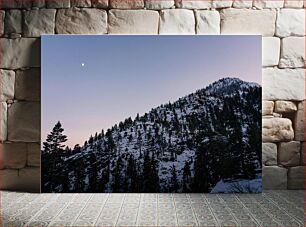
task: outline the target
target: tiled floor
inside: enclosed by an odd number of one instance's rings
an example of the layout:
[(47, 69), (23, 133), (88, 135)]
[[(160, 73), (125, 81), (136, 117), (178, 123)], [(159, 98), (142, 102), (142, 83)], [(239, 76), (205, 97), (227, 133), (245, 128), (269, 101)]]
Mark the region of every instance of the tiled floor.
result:
[(304, 195), (303, 191), (267, 191), (261, 194), (238, 194), (234, 195), (198, 194), (34, 194), (7, 192), (1, 192), (1, 207), (4, 226), (60, 226), (147, 226), (264, 226), (304, 226)]

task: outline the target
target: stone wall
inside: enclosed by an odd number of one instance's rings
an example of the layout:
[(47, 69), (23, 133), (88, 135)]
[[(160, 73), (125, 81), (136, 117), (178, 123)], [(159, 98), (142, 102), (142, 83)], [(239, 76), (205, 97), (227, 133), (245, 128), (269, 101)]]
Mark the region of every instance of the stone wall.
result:
[(0, 119), (1, 189), (39, 191), (40, 183), (40, 154), (39, 150), (40, 128), (40, 35), (45, 34), (259, 34), (263, 35), (263, 165), (263, 184), (265, 189), (302, 189), (304, 176), (304, 158), (305, 138), (304, 133), (305, 77), (305, 3), (300, 0), (216, 0), (212, 1), (208, 0), (1, 0), (0, 13), (0, 44), (2, 56), (0, 63), (0, 83), (1, 87), (0, 100)]

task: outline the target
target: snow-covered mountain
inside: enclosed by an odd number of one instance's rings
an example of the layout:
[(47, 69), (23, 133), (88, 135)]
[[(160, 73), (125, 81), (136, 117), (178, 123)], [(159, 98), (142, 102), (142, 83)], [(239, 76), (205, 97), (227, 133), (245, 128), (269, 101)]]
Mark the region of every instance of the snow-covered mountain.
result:
[(42, 151), (42, 191), (47, 192), (209, 192), (221, 181), (251, 180), (260, 177), (261, 171), (261, 88), (258, 84), (245, 82), (237, 78), (224, 78), (200, 90), (181, 98), (175, 102), (162, 105), (153, 109), (142, 116), (137, 115), (134, 119), (128, 118), (109, 129), (95, 134), (81, 146), (76, 145), (74, 149), (60, 152), (48, 152)]

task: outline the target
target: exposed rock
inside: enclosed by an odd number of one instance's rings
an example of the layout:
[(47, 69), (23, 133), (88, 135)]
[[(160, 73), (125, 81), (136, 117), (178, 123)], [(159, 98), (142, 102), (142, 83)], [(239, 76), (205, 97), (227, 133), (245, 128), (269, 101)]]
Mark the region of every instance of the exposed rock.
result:
[(198, 1), (190, 0), (175, 0), (175, 4), (177, 8), (194, 9), (208, 9), (212, 7), (212, 3), (211, 0), (196, 0)]
[(21, 10), (11, 9), (13, 10), (8, 10), (6, 13), (4, 23), (4, 32), (5, 34), (18, 33), (22, 33), (22, 12)]
[(296, 141), (292, 141), (285, 143), (283, 142), (279, 144), (278, 155), (278, 164), (286, 167), (293, 166), (298, 166), (300, 163), (300, 142)]
[(270, 166), (276, 166), (277, 164), (277, 145), (273, 143), (263, 143), (262, 146), (262, 161), (263, 165)]
[(59, 34), (103, 34), (107, 32), (107, 15), (106, 11), (100, 9), (84, 8), (79, 9), (77, 8), (72, 8), (68, 9), (59, 9), (56, 18), (56, 33)]
[(47, 9), (48, 8), (55, 8), (53, 9), (62, 8), (69, 8), (70, 6), (70, 0), (45, 0), (46, 2)]
[(298, 103), (298, 110), (295, 116), (294, 122), (295, 136), (295, 140), (300, 141), (305, 141), (305, 101)]
[(254, 0), (253, 2), (253, 6), (257, 8), (257, 9), (270, 8), (282, 8), (284, 4), (284, 0), (271, 0), (273, 1), (269, 0)]
[(4, 70), (0, 69), (0, 101), (3, 102), (5, 101), (14, 99), (14, 92), (15, 76), (15, 72), (11, 70)]
[(284, 7), (289, 8), (303, 8), (303, 0), (284, 0)]
[(305, 177), (304, 166), (300, 166), (298, 167), (293, 167), (289, 168), (288, 175), (288, 189), (296, 190), (300, 190), (304, 189), (304, 179)]
[(24, 24), (23, 28), (24, 28), (23, 32), (23, 36), (26, 37), (39, 37), (44, 34), (54, 34), (55, 22), (55, 18), (56, 10), (54, 9), (36, 9), (32, 10), (26, 11), (24, 13)]
[(262, 178), (263, 189), (277, 190), (281, 189), (283, 190), (287, 189), (287, 169), (285, 168), (280, 167), (276, 166), (264, 166), (262, 172), (263, 175)]
[(40, 161), (41, 156), (40, 149), (40, 144), (38, 143), (28, 143), (27, 146), (28, 150), (27, 161), (27, 166), (29, 166), (40, 167), (41, 159)]
[(108, 0), (91, 0), (92, 6), (96, 8), (107, 8), (108, 6)]
[(233, 2), (232, 0), (212, 0), (212, 8), (224, 8), (231, 7)]
[(12, 106), (8, 110), (8, 140), (18, 142), (40, 142), (40, 103), (36, 102), (17, 102), (12, 104)]
[(305, 77), (303, 69), (284, 69), (270, 68), (266, 68), (262, 70), (263, 90), (263, 100), (291, 100), (295, 101), (300, 100), (305, 100)]
[(276, 101), (275, 104), (275, 112), (280, 113), (289, 113), (297, 111), (297, 107), (295, 103), (290, 101)]
[(282, 68), (290, 68), (305, 67), (305, 38), (303, 37), (288, 37), (282, 39), (282, 49), (281, 54), (280, 65), (278, 65)]
[(174, 0), (145, 0), (145, 8), (148, 9), (158, 10), (162, 9), (166, 9), (173, 8), (175, 4)]
[(252, 8), (252, 1), (248, 0), (234, 0), (233, 3), (233, 7), (236, 8)]
[(71, 1), (70, 4), (71, 2), (71, 7), (91, 7), (91, 0), (69, 0)]
[(147, 10), (109, 10), (109, 24), (108, 22), (109, 29), (109, 33), (114, 34), (158, 34), (159, 14), (157, 11)]
[(30, 68), (32, 69), (24, 70), (20, 70), (16, 71), (15, 95), (15, 98), (18, 100), (37, 101), (40, 101), (41, 89), (41, 83), (40, 68)]
[(7, 103), (5, 102), (1, 102), (0, 109), (0, 142), (2, 142), (6, 140), (7, 140)]
[(272, 101), (263, 101), (262, 106), (262, 115), (272, 115), (273, 113), (274, 106), (274, 102)]
[(121, 9), (139, 9), (144, 8), (144, 0), (113, 0), (109, 0), (109, 4), (110, 8)]
[(263, 37), (262, 40), (262, 65), (265, 66), (275, 66), (279, 64), (280, 50), (280, 39), (276, 37)]
[(260, 34), (264, 36), (273, 36), (275, 31), (276, 11), (268, 9), (259, 10), (247, 9), (239, 9), (232, 8), (228, 9), (224, 9), (220, 11), (221, 19), (221, 34)]
[(0, 41), (0, 46), (5, 50), (2, 55), (2, 58), (0, 62), (0, 67), (2, 68), (6, 68), (15, 69), (29, 67), (36, 67), (40, 66), (40, 40), (35, 38), (23, 38), (11, 39), (1, 38)]
[(159, 32), (161, 34), (195, 34), (195, 21), (194, 14), (192, 10), (185, 9), (181, 9), (169, 10), (161, 10), (161, 14)]
[(220, 34), (220, 15), (218, 11), (202, 10), (196, 10), (195, 13), (197, 23), (196, 24), (196, 33), (199, 34)]
[(7, 143), (1, 144), (0, 142), (0, 169), (7, 168), (16, 169), (20, 169), (25, 167), (26, 166), (27, 154), (27, 147), (25, 143)]
[(278, 13), (276, 24), (276, 35), (280, 37), (295, 36), (304, 36), (305, 34), (305, 10), (303, 9), (281, 9)]
[(282, 118), (263, 118), (262, 121), (262, 138), (263, 142), (272, 142), (289, 141), (293, 140), (294, 136), (294, 132), (292, 127), (292, 123), (290, 119)]

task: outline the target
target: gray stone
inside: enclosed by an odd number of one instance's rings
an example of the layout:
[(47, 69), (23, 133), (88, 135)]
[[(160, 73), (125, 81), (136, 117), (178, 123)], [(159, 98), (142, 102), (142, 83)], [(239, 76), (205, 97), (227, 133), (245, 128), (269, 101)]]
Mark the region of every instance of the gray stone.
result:
[(22, 12), (23, 11), (14, 9), (6, 12), (4, 26), (4, 32), (5, 34), (18, 33), (22, 33)]
[(288, 37), (282, 39), (281, 57), (279, 66), (282, 68), (292, 68), (305, 67), (305, 38), (303, 37)]
[(281, 9), (278, 13), (277, 17), (276, 26), (276, 35), (280, 37), (295, 36), (304, 36), (305, 34), (305, 10), (303, 9)]
[(112, 34), (158, 34), (159, 14), (157, 11), (147, 10), (109, 10), (109, 20), (108, 24), (109, 28), (109, 33)]
[(248, 0), (234, 0), (233, 3), (233, 7), (236, 8), (252, 8), (252, 1)]
[(4, 33), (4, 25), (5, 15), (5, 11), (1, 10), (0, 11), (0, 35), (2, 36)]
[(199, 34), (220, 34), (220, 15), (218, 11), (204, 10), (197, 10), (196, 12), (195, 10), (196, 22), (196, 33)]
[(257, 9), (270, 8), (282, 8), (284, 4), (284, 0), (271, 0), (273, 1), (269, 0), (254, 0), (253, 2), (253, 6), (257, 8)]
[(2, 142), (6, 140), (7, 140), (7, 103), (5, 102), (1, 102), (0, 109), (0, 142)]
[(27, 166), (40, 167), (41, 160), (40, 145), (39, 143), (28, 143), (27, 146), (28, 153), (27, 158)]
[(263, 116), (267, 115), (271, 115), (273, 114), (274, 106), (274, 102), (272, 101), (263, 101), (262, 104), (262, 114)]
[(2, 55), (2, 59), (0, 62), (0, 67), (3, 68), (17, 69), (21, 68), (30, 67), (39, 67), (40, 65), (40, 40), (35, 38), (25, 38), (11, 39), (1, 38), (0, 41), (0, 46), (5, 50)]
[(96, 8), (108, 8), (108, 0), (91, 0), (92, 6)]
[(91, 7), (91, 0), (70, 0), (71, 2), (71, 7)]
[(139, 9), (144, 8), (144, 0), (113, 0), (109, 0), (109, 4), (110, 8), (121, 9)]
[(257, 34), (265, 36), (273, 36), (275, 31), (276, 11), (268, 9), (259, 10), (247, 9), (240, 9), (231, 8), (227, 9), (220, 10), (221, 22), (221, 34)]
[(305, 99), (305, 75), (303, 69), (287, 69), (267, 68), (262, 69), (263, 91), (263, 100), (289, 100), (296, 101)]
[(262, 65), (265, 66), (275, 66), (279, 64), (280, 52), (280, 46), (281, 48), (280, 42), (280, 38), (274, 37), (263, 37), (262, 40)]
[(40, 68), (30, 68), (32, 69), (24, 70), (20, 70), (16, 71), (15, 95), (15, 98), (18, 100), (37, 101), (40, 101), (41, 89), (41, 83)]
[(227, 8), (232, 6), (233, 1), (231, 0), (212, 0), (212, 8)]
[(173, 8), (175, 4), (174, 0), (145, 0), (145, 8), (148, 9), (158, 10), (165, 9)]
[(192, 10), (184, 9), (174, 9), (176, 10), (169, 9), (165, 9), (167, 10), (162, 10), (160, 14), (161, 14), (160, 21), (159, 34), (195, 34), (195, 21), (194, 14)]
[(263, 165), (268, 166), (276, 166), (277, 164), (277, 145), (273, 143), (263, 143), (262, 146), (262, 161)]
[(71, 8), (69, 9), (62, 9), (58, 10), (56, 18), (56, 33), (59, 34), (102, 34), (107, 33), (107, 12), (101, 9), (83, 8), (80, 9), (76, 8)]
[(276, 101), (275, 104), (275, 112), (280, 113), (291, 113), (297, 111), (297, 107), (295, 103), (290, 101), (285, 101), (279, 100), (281, 101)]
[(295, 140), (300, 141), (305, 141), (305, 101), (298, 103), (298, 110), (295, 116), (294, 122), (295, 136)]
[(294, 132), (292, 127), (292, 123), (290, 119), (282, 118), (263, 118), (262, 121), (262, 138), (263, 142), (272, 142), (289, 141), (293, 140), (294, 136)]
[(46, 5), (45, 0), (33, 0), (32, 7), (40, 8), (44, 8)]
[(280, 167), (276, 166), (264, 166), (262, 172), (263, 175), (262, 178), (263, 189), (276, 190), (283, 190), (287, 189), (287, 169), (285, 168)]
[(25, 167), (26, 166), (27, 154), (27, 147), (25, 143), (7, 143), (1, 144), (0, 142), (0, 161), (1, 161), (0, 165), (0, 169), (8, 168), (15, 169), (20, 169)]
[(210, 0), (179, 0), (175, 0), (175, 4), (177, 8), (192, 9), (208, 9), (212, 7), (212, 1)]
[(9, 100), (13, 100), (14, 98), (14, 90), (15, 76), (15, 72), (11, 70), (4, 70), (0, 69), (0, 101), (3, 102)]
[(30, 0), (1, 0), (0, 8), (7, 9), (16, 9), (27, 8), (31, 8), (32, 4), (32, 1)]
[(52, 8), (56, 9), (60, 8), (58, 9), (63, 8), (69, 8), (70, 6), (70, 0), (45, 0), (46, 2), (47, 9), (48, 8)]
[(293, 167), (289, 168), (288, 175), (288, 189), (297, 190), (305, 189), (304, 188), (304, 183), (305, 175), (304, 166), (300, 166), (298, 167)]
[(306, 144), (305, 146), (306, 143), (304, 142), (300, 143), (302, 144), (301, 147), (301, 163), (300, 161), (301, 165), (305, 166), (306, 164), (306, 159), (305, 155), (306, 151), (305, 148), (306, 150)]
[(280, 143), (278, 149), (278, 164), (287, 167), (298, 166), (300, 163), (300, 142), (296, 141), (290, 141), (292, 142), (283, 143), (285, 142)]
[(54, 34), (55, 24), (55, 18), (56, 10), (54, 9), (35, 9), (33, 10), (25, 11), (24, 14), (23, 36), (26, 37), (40, 37), (41, 35), (48, 34)]
[(8, 140), (16, 142), (40, 142), (40, 103), (36, 102), (14, 102), (8, 110)]

